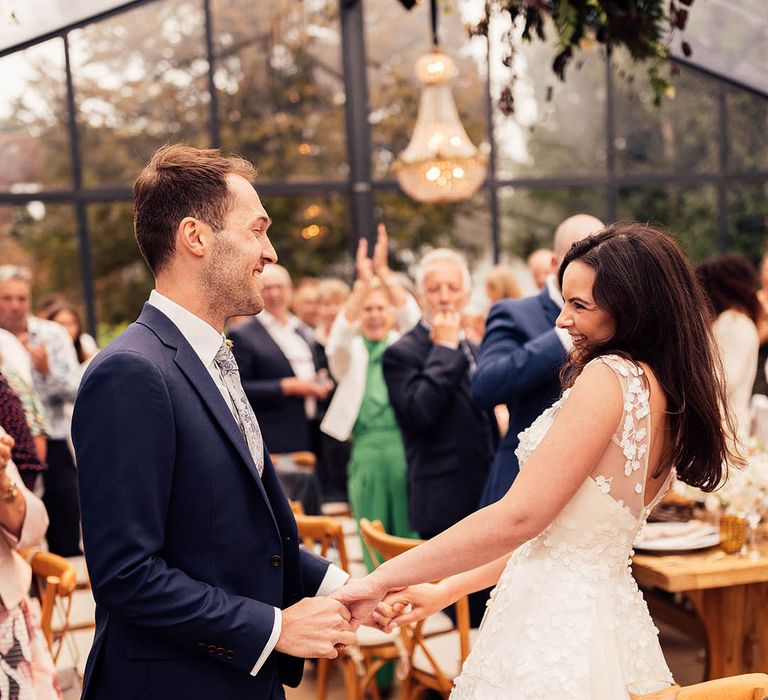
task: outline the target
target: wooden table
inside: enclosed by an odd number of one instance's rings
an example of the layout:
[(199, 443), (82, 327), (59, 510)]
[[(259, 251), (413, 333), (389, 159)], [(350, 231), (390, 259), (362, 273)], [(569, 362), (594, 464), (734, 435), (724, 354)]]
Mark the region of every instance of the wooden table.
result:
[(647, 589), (656, 588), (673, 593), (683, 593), (693, 605), (704, 627), (708, 647), (707, 666), (707, 679), (752, 672), (768, 672), (768, 542), (761, 541), (759, 545), (762, 557), (757, 560), (726, 554), (717, 547), (693, 553), (661, 556), (637, 553), (633, 558), (633, 572), (638, 584)]

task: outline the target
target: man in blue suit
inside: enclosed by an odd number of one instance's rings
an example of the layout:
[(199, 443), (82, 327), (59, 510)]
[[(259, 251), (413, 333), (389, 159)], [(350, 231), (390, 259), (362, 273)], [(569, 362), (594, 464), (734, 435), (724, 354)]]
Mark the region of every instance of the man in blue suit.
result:
[(472, 382), (472, 394), (478, 405), (487, 408), (506, 403), (509, 413), (509, 429), (496, 454), (481, 500), (481, 507), (496, 502), (506, 493), (519, 472), (519, 466), (515, 451), (519, 442), (518, 437), (560, 394), (559, 372), (571, 347), (570, 336), (554, 326), (564, 302), (554, 275), (572, 243), (600, 230), (605, 225), (593, 216), (581, 214), (570, 217), (560, 224), (555, 232), (552, 270), (540, 294), (527, 298), (503, 300), (493, 306), (487, 319), (485, 333)]
[(270, 221), (252, 185), (255, 169), (243, 159), (222, 157), (219, 152), (176, 145), (159, 149), (134, 186), (135, 228), (138, 245), (157, 282), (138, 320), (96, 357), (87, 370), (76, 401), (73, 426), (80, 485), (85, 553), (97, 606), (95, 639), (85, 671), (85, 700), (284, 698), (283, 684), (299, 685), (304, 657), (336, 657), (338, 648), (355, 642), (346, 607), (326, 595), (347, 579), (345, 573), (299, 548), (296, 525), (262, 441), (259, 426), (243, 392), (233, 355), (222, 334), (227, 317), (258, 313), (263, 307), (258, 278), (264, 265), (277, 259), (266, 232)]

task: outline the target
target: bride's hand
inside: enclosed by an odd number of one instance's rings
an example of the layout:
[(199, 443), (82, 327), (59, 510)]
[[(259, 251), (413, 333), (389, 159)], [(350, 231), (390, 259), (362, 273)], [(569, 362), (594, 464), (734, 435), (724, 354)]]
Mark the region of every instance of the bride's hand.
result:
[(373, 613), (373, 618), (379, 627), (385, 631), (390, 631), (393, 625), (399, 626), (421, 620), (450, 605), (453, 601), (445, 585), (441, 583), (434, 584), (428, 583), (411, 586), (399, 592), (390, 594), (379, 605)]

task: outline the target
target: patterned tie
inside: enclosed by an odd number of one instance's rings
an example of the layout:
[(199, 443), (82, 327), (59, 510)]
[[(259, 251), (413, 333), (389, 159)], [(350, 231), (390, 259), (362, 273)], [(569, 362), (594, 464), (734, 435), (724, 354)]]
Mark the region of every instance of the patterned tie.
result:
[(227, 343), (223, 342), (216, 355), (215, 360), (236, 410), (236, 416), (240, 429), (244, 436), (260, 476), (262, 475), (264, 466), (263, 453), (263, 438), (255, 415), (242, 387), (237, 363), (233, 354)]

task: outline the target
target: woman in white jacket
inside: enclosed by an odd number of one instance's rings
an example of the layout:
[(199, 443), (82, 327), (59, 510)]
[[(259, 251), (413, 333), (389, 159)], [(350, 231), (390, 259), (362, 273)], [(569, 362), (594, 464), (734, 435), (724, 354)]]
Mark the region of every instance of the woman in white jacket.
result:
[[(380, 224), (373, 259), (367, 257), (367, 242), (361, 238), (356, 257), (357, 278), (351, 295), (331, 328), (326, 348), (330, 371), (337, 383), (337, 389), (321, 425), (323, 432), (339, 440), (353, 439), (352, 453), (348, 467), (348, 490), (351, 509), (356, 519), (380, 520), (388, 532), (400, 536), (415, 536), (408, 524), (406, 459), (399, 428), (390, 404), (381, 364), (383, 354), (387, 347), (418, 323), (421, 313), (417, 303), (395, 279), (387, 264), (387, 238), (385, 228)], [(363, 546), (365, 561), (370, 571), (374, 567)]]

